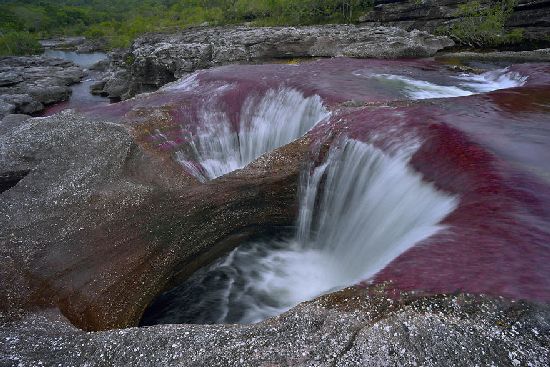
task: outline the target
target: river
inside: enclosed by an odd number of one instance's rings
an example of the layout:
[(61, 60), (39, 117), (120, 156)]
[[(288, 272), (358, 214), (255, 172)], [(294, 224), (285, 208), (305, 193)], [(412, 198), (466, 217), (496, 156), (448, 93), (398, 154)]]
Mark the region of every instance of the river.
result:
[(86, 75), (80, 83), (71, 86), (72, 92), (70, 99), (47, 107), (42, 114), (44, 116), (49, 116), (66, 109), (85, 109), (102, 105), (106, 105), (110, 103), (109, 99), (101, 96), (94, 95), (90, 93), (90, 88), (100, 77), (100, 72), (89, 70), (90, 67), (96, 63), (107, 58), (107, 54), (99, 52), (86, 54), (83, 54), (72, 51), (67, 51), (47, 49), (44, 53), (44, 56), (59, 58), (70, 61), (83, 68), (86, 69)]

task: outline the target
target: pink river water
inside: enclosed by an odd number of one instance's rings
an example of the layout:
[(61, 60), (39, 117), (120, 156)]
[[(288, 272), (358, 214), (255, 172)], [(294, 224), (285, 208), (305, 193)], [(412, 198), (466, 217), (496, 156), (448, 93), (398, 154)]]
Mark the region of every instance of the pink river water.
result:
[[(199, 133), (206, 109), (222, 113), (233, 131), (238, 131), (243, 120), (243, 104), (253, 96), (261, 97), (271, 90), (288, 88), (299, 91), (305, 99), (317, 95), (331, 115), (308, 133), (318, 142), (336, 134), (345, 134), (350, 138), (372, 144), (382, 151), (389, 151), (396, 144), (405, 144), (412, 139), (420, 142), (409, 162), (410, 166), (437, 189), (457, 198), (457, 207), (440, 222), (447, 228), (417, 243), (395, 258), (372, 278), (373, 282), (392, 281), (397, 289), (417, 289), (432, 292), (453, 292), (457, 290), (536, 300), (550, 301), (550, 64), (511, 65), (506, 71), (514, 83), (496, 76), (484, 84), (473, 81), (476, 75), (464, 76), (433, 60), (362, 60), (337, 58), (292, 65), (279, 64), (227, 66), (199, 72), (154, 94), (99, 108), (85, 106), (80, 110), (96, 118), (118, 119), (139, 127), (153, 148), (173, 154), (184, 150)], [(150, 111), (155, 111), (164, 117), (151, 126)], [(202, 163), (194, 162), (200, 171)]]

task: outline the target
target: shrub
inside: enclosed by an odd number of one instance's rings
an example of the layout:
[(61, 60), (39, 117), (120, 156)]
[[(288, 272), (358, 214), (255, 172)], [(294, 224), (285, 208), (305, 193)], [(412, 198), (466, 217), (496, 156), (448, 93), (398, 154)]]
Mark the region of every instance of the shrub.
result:
[(474, 47), (487, 47), (520, 41), (522, 37), (522, 29), (517, 29), (507, 34), (504, 27), (507, 19), (511, 16), (514, 7), (517, 3), (517, 0), (502, 0), (492, 6), (482, 6), (479, 1), (475, 0), (459, 6), (459, 15), (460, 19), (451, 26), (448, 34), (459, 43)]
[(42, 47), (38, 41), (34, 36), (27, 32), (9, 31), (11, 32), (0, 33), (0, 55), (3, 56), (27, 55), (36, 54), (42, 52)]

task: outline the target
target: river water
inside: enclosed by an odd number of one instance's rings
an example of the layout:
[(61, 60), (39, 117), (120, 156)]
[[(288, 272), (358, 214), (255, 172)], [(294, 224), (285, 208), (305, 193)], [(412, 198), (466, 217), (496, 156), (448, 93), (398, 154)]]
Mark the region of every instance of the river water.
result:
[[(71, 86), (72, 93), (69, 100), (55, 104), (46, 108), (42, 115), (49, 116), (66, 109), (85, 109), (97, 106), (106, 105), (110, 103), (108, 98), (90, 94), (90, 87), (100, 78), (100, 73), (96, 71), (87, 70), (85, 76), (81, 82)], [(45, 56), (58, 58), (70, 61), (83, 68), (87, 69), (96, 63), (107, 58), (107, 54), (98, 52), (87, 54), (82, 54), (71, 51), (54, 50), (48, 49), (44, 51)]]
[[(467, 212), (470, 219), (482, 213), (481, 208), (495, 204), (488, 194), (479, 196), (476, 185), (487, 185), (486, 173), (496, 168), (477, 167), (488, 159), (465, 153), (478, 148), (447, 131), (442, 138), (433, 134), (460, 119), (467, 121), (468, 115), (480, 107), (468, 107), (468, 101), (483, 101), (486, 109), (498, 113), (502, 108), (491, 104), (484, 93), (522, 87), (528, 80), (527, 74), (509, 69), (494, 69), (481, 74), (451, 74), (427, 64), (421, 69), (413, 62), (394, 68), (373, 62), (349, 61), (349, 71), (342, 67), (345, 62), (334, 60), (306, 66), (284, 87), (276, 86), (256, 92), (250, 91), (248, 75), (256, 71), (258, 79), (269, 80), (269, 72), (277, 66), (253, 67), (241, 66), (193, 75), (163, 90), (177, 100), (186, 96), (193, 99), (182, 99), (181, 106), (193, 105), (195, 110), (172, 114), (176, 117), (174, 131), (153, 131), (151, 138), (162, 149), (171, 149), (183, 168), (203, 182), (242, 167), (260, 155), (294, 140), (309, 131), (313, 137), (336, 135), (326, 156), (304, 169), (299, 197), (300, 207), (294, 232), (288, 236), (244, 243), (224, 257), (198, 271), (183, 283), (160, 296), (145, 313), (142, 324), (173, 323), (254, 323), (285, 311), (301, 302), (346, 286), (373, 279), (403, 254), (429, 247), (416, 245), (440, 237), (437, 249), (423, 258), (429, 264), (393, 276), (405, 283), (420, 276), (440, 261), (450, 259), (457, 246), (452, 238), (462, 238), (461, 247), (479, 240), (479, 248), (461, 249), (461, 255), (475, 257), (485, 250), (482, 236), (471, 238), (472, 233), (482, 233), (474, 225), (492, 232), (485, 236), (502, 245), (495, 257), (506, 256), (515, 250), (498, 236), (512, 237), (498, 229), (503, 221), (494, 214), (460, 225), (453, 224)], [(345, 93), (361, 94), (374, 99), (393, 98), (409, 101), (430, 100), (435, 102), (411, 107), (356, 108), (346, 115), (328, 106), (330, 99), (342, 98)], [(472, 289), (482, 285), (488, 292), (494, 283), (512, 294), (538, 296), (520, 281), (511, 280), (496, 272), (505, 263), (498, 259), (492, 265), (473, 263), (469, 277), (481, 272), (493, 273), (466, 285)], [(463, 278), (460, 269), (449, 267), (432, 273), (429, 285), (451, 287)], [(414, 167), (419, 166), (428, 173), (432, 166), (423, 167), (425, 160), (443, 161), (450, 158), (455, 168), (441, 167), (446, 176), (428, 179)], [(437, 141), (446, 139), (445, 149), (458, 148), (440, 155), (426, 153), (426, 149), (438, 149)], [(445, 124), (431, 123), (436, 117), (441, 120), (446, 113), (439, 110), (427, 112), (444, 103), (443, 111), (449, 110), (451, 120)], [(338, 63), (339, 70), (330, 74), (322, 74), (314, 67)], [(236, 113), (232, 113), (236, 96), (246, 90), (250, 94), (242, 98)], [(304, 84), (326, 96), (299, 90), (301, 76)], [(514, 259), (514, 266), (528, 264), (534, 259)], [(478, 119), (480, 125), (490, 115), (484, 109)], [(508, 202), (510, 198), (498, 198), (497, 205)], [(474, 170), (467, 179), (460, 176), (469, 170)], [(524, 231), (520, 227), (508, 229), (514, 233)], [(457, 105), (457, 117), (449, 106)], [(509, 189), (499, 188), (493, 191), (507, 193)], [(311, 77), (303, 76), (312, 68)], [(498, 185), (508, 185), (507, 181), (499, 181)]]

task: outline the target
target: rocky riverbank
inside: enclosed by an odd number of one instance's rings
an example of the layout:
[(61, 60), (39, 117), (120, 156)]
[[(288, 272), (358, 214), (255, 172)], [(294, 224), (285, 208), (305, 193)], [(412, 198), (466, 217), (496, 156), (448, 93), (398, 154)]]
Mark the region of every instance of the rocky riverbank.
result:
[[(128, 54), (113, 55), (112, 62), (125, 77), (116, 77), (121, 97), (154, 89), (198, 68), (208, 68), (178, 80), (157, 91), (81, 113), (66, 111), (43, 119), (11, 114), (0, 123), (0, 306), (0, 360), (7, 365), (279, 365), (329, 366), (364, 365), (548, 365), (550, 352), (550, 255), (548, 251), (550, 211), (548, 102), (550, 74), (548, 63), (517, 65), (480, 74), (464, 74), (431, 59), (401, 60), (360, 60), (370, 55), (390, 57), (432, 55), (451, 41), (424, 33), (382, 28), (331, 26), (321, 33), (320, 27), (270, 28), (272, 39), (254, 28), (234, 27), (225, 44), (218, 28), (189, 30), (173, 36), (151, 35), (138, 39)], [(382, 254), (382, 265), (369, 286), (361, 285), (328, 294), (296, 306), (284, 314), (253, 325), (160, 325), (136, 328), (147, 306), (161, 293), (247, 240), (289, 233), (299, 213), (300, 182), (320, 166), (342, 138), (371, 146), (376, 155), (371, 174), (399, 169), (455, 199), (458, 205), (440, 222), (436, 232), (400, 254)], [(243, 151), (290, 130), (294, 115), (320, 118), (305, 135), (259, 151), (250, 162), (233, 162)], [(284, 57), (344, 56), (295, 64), (243, 65)], [(411, 193), (405, 189), (383, 205), (395, 209)], [(210, 177), (207, 168), (217, 164), (232, 168)], [(397, 167), (393, 159), (404, 150), (409, 156)], [(7, 75), (17, 89), (23, 76)], [(287, 123), (282, 132), (270, 129), (282, 121)], [(227, 62), (244, 64), (210, 68)], [(67, 63), (58, 68), (78, 72)], [(255, 123), (259, 134), (248, 134)], [(380, 47), (380, 39), (393, 40)]]
[(151, 34), (140, 37), (135, 41), (126, 55), (116, 61), (109, 77), (94, 87), (94, 93), (125, 99), (140, 93), (153, 91), (164, 85), (196, 70), (232, 63), (257, 63), (282, 59), (346, 56), (360, 58), (382, 58), (387, 59), (425, 57), (433, 56), (437, 51), (455, 44), (448, 37), (436, 36), (419, 30), (407, 31), (398, 28), (345, 25), (329, 25), (325, 26), (293, 27), (209, 27), (188, 29), (175, 34)]
[(41, 111), (48, 105), (69, 99), (71, 92), (70, 85), (77, 83), (84, 77), (84, 71), (76, 65), (67, 61), (39, 56), (32, 56), (28, 57), (0, 57), (0, 118), (12, 113), (33, 114)]

